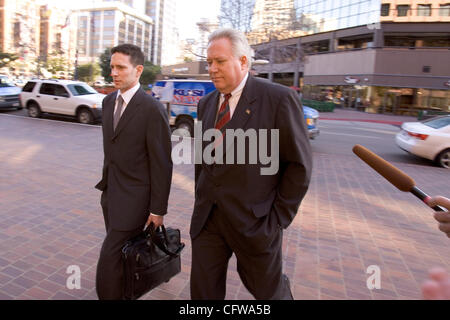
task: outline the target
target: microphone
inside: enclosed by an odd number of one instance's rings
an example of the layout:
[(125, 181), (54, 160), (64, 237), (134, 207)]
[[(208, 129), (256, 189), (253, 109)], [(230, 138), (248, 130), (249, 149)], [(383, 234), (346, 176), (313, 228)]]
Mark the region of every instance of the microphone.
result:
[[(415, 186), (415, 181), (405, 173), (391, 164), (368, 149), (360, 145), (355, 145), (353, 148), (353, 152), (362, 160), (376, 171), (393, 185), (401, 191), (406, 192), (410, 192), (420, 199), (425, 203), (427, 203), (431, 197)], [(432, 207), (436, 211), (447, 211), (439, 205)]]

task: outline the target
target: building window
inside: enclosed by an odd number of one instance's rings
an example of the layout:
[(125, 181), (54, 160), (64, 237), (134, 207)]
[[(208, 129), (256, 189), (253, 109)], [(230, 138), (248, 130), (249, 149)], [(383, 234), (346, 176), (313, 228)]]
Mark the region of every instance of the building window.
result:
[(78, 24), (78, 28), (85, 29), (87, 28), (87, 19), (86, 17), (82, 17), (82, 19), (81, 17)]
[(418, 6), (417, 15), (420, 16), (431, 16), (431, 5), (423, 5), (419, 4)]
[(397, 8), (397, 16), (399, 17), (403, 17), (408, 15), (410, 8), (410, 6), (408, 5), (398, 5)]
[(449, 17), (450, 15), (450, 3), (446, 3), (448, 4), (444, 4), (440, 5), (439, 15), (442, 17)]
[(390, 8), (390, 4), (382, 4), (381, 7), (381, 16), (389, 16)]

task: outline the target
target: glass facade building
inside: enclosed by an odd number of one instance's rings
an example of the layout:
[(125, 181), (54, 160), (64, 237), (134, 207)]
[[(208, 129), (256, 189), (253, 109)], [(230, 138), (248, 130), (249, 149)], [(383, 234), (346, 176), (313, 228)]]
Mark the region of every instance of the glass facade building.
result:
[(300, 28), (307, 32), (307, 34), (330, 31), (358, 26), (378, 23), (380, 19), (381, 0), (296, 0), (295, 5), (297, 17)]
[(417, 115), (426, 111), (450, 111), (450, 18), (448, 14), (449, 0), (298, 0), (295, 4), (296, 27), (304, 32), (299, 36), (281, 39), (273, 39), (253, 45), (256, 59), (269, 60), (268, 64), (254, 67), (259, 76), (285, 85), (295, 87), (302, 95), (303, 99), (330, 101), (341, 107), (371, 112)]

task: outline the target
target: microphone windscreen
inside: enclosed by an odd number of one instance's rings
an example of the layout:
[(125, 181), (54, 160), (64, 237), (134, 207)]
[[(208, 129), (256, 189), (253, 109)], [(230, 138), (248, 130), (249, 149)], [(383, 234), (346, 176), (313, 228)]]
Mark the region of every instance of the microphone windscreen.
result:
[(407, 192), (411, 191), (415, 185), (414, 180), (402, 171), (391, 164), (366, 148), (360, 145), (355, 145), (353, 148), (353, 152), (360, 158), (397, 188), (402, 191)]

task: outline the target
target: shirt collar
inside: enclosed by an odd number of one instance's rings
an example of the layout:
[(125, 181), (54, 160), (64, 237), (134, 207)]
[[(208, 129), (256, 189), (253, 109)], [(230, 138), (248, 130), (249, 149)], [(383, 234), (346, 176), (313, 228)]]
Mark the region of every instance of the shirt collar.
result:
[[(243, 79), (237, 87), (231, 92), (231, 96), (233, 97), (239, 95), (243, 90), (247, 81), (248, 77), (249, 74), (247, 72), (245, 76)], [(226, 95), (222, 94), (220, 95), (223, 97)]]
[(138, 82), (135, 86), (123, 93), (119, 90), (117, 95), (116, 99), (121, 95), (127, 106), (131, 100), (136, 93), (139, 89), (140, 87), (140, 83)]

